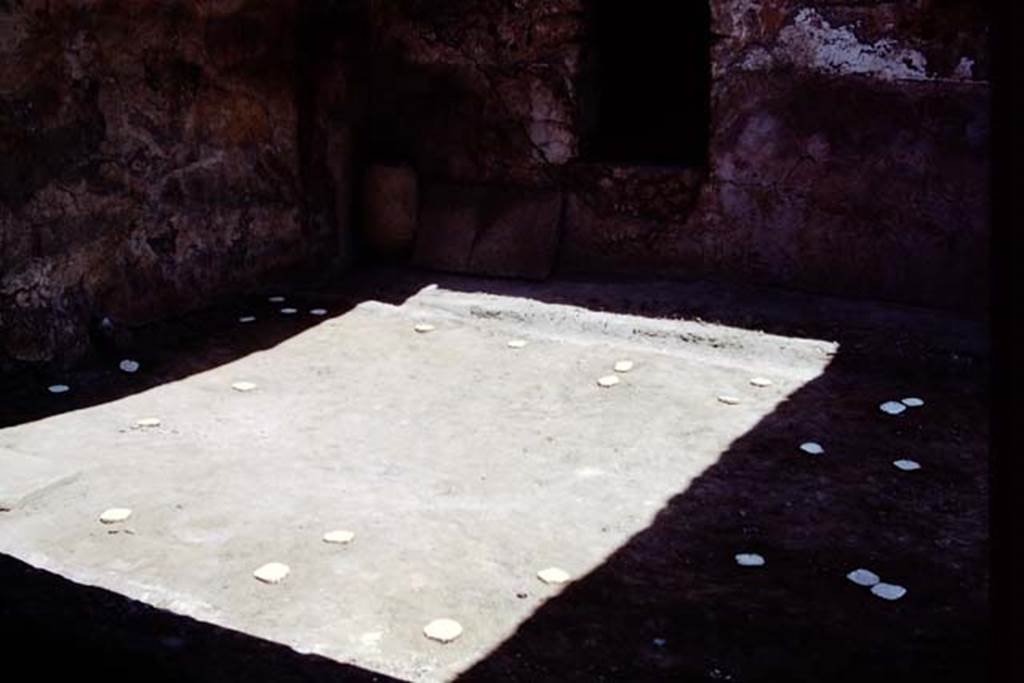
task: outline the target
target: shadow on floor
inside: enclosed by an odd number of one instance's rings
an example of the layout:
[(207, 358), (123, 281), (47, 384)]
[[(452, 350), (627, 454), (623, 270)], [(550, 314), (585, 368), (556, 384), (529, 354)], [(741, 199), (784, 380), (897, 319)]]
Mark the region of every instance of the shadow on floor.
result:
[[(987, 395), (978, 367), (968, 365), (937, 373), (920, 364), (871, 366), (869, 353), (850, 353), (840, 335), (840, 352), (823, 375), (800, 389), (724, 452), (716, 464), (670, 501), (652, 523), (599, 566), (540, 607), (517, 631), (462, 676), (473, 681), (859, 681), (976, 681), (985, 678), (988, 640), (987, 567)], [(106, 591), (81, 586), (0, 556), (0, 626), (6, 649), (48, 678), (47, 665), (104, 676), (106, 680), (247, 681), (387, 680), (378, 675), (155, 609)], [(72, 375), (83, 389), (57, 402), (38, 385), (18, 384), (0, 412), (0, 426), (107, 401), (191, 374), (276, 344), (324, 318), (282, 318), (279, 306), (326, 307), (334, 317), (367, 298), (398, 304), (430, 283), (463, 291), (485, 291), (642, 315), (681, 317), (701, 309), (703, 319), (742, 327), (755, 303), (674, 300), (668, 287), (661, 302), (588, 300), (588, 286), (534, 286), (411, 272), (399, 276), (377, 273), (354, 276), (335, 291), (289, 293), (287, 304), (270, 304), (262, 297), (137, 332), (144, 372), (129, 377), (116, 371), (116, 360)], [(862, 566), (909, 590), (905, 598), (888, 603), (846, 580), (845, 573)], [(880, 401), (914, 395), (927, 399), (924, 407), (889, 417), (876, 410)], [(732, 556), (753, 551), (768, 559), (764, 568), (739, 568)], [(791, 334), (804, 313), (797, 309), (768, 331)], [(796, 447), (807, 439), (823, 443), (826, 455), (806, 456)], [(902, 473), (890, 464), (899, 457), (918, 460), (922, 470)], [(250, 312), (269, 322), (240, 328), (237, 317)], [(907, 350), (929, 347), (925, 325)], [(891, 320), (865, 326), (865, 339)]]
[[(68, 372), (42, 366), (23, 366), (19, 372), (0, 377), (0, 428), (11, 426), (111, 401), (193, 375), (275, 346), (315, 325), (344, 314), (360, 303), (370, 299), (398, 305), (428, 284), (426, 279), (415, 276), (395, 283), (356, 275), (332, 287), (291, 291), (281, 288), (244, 297), (183, 316), (97, 338), (90, 356)], [(122, 359), (137, 360), (141, 367), (135, 375), (119, 371), (118, 365)], [(54, 395), (46, 390), (51, 384), (64, 384), (72, 388), (67, 393)], [(270, 296), (285, 295), (284, 302), (268, 302)], [(322, 317), (309, 313), (316, 307), (328, 312)], [(242, 324), (240, 317), (254, 316), (256, 320)], [(282, 314), (281, 308), (295, 308), (295, 314)]]
[(34, 680), (144, 681), (158, 683), (247, 681), (304, 682), (350, 681), (383, 683), (398, 680), (314, 655), (303, 655), (285, 646), (161, 610), (103, 589), (81, 585), (0, 554), (0, 638), (3, 642), (5, 671), (30, 672)]
[[(981, 390), (961, 383), (909, 381), (904, 377), (869, 378), (834, 367), (801, 388), (720, 456), (719, 461), (661, 509), (654, 522), (593, 570), (535, 612), (511, 637), (463, 675), (460, 680), (693, 681), (986, 681), (988, 650), (987, 410)], [(885, 601), (846, 579), (847, 572), (864, 567), (909, 591), (900, 601)], [(928, 396), (925, 406), (896, 416), (883, 415), (876, 406), (889, 397)], [(764, 567), (738, 567), (735, 553), (754, 552), (767, 558)], [(903, 472), (891, 465), (898, 458), (912, 458), (923, 465), (919, 471)], [(822, 443), (825, 455), (805, 455), (797, 447), (808, 439)]]

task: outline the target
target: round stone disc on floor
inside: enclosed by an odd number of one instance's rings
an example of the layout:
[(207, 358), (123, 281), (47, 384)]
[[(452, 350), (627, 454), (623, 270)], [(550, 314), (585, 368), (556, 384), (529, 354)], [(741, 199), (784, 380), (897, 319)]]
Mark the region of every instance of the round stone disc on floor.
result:
[(762, 566), (766, 563), (764, 557), (755, 553), (741, 553), (735, 555), (735, 560), (738, 565), (750, 567), (758, 566)]
[(871, 592), (875, 595), (886, 600), (897, 600), (903, 597), (908, 592), (904, 587), (897, 585), (885, 583), (878, 583), (871, 587)]
[(800, 445), (800, 450), (806, 453), (814, 455), (819, 455), (825, 452), (823, 447), (819, 444), (815, 442), (806, 442)]
[(893, 462), (894, 466), (903, 471), (912, 471), (920, 469), (921, 465), (915, 461), (907, 459), (901, 459)]
[(556, 567), (549, 567), (538, 572), (537, 577), (545, 583), (552, 584), (562, 584), (567, 582), (570, 580), (570, 576), (566, 571)]
[(241, 323), (248, 323), (252, 322), (256, 320), (255, 316), (242, 316), (237, 320)]
[(879, 406), (881, 411), (891, 415), (896, 415), (905, 411), (906, 407), (903, 403), (896, 401), (887, 401)]
[(414, 330), (419, 333), (425, 333), (433, 331), (436, 327), (434, 325), (427, 323), (420, 323), (414, 326)]
[(875, 585), (879, 583), (881, 577), (867, 569), (860, 568), (850, 572), (846, 575), (849, 580), (858, 585), (867, 587)]
[(129, 359), (125, 359), (120, 362), (119, 367), (123, 372), (130, 373), (134, 373), (139, 369), (140, 365), (137, 361)]
[(524, 348), (528, 343), (524, 340), (518, 339), (514, 339), (507, 342), (507, 347), (517, 349)]
[(924, 401), (922, 399), (915, 397), (911, 397), (900, 400), (904, 405), (908, 407), (920, 407), (924, 405)]
[(253, 576), (258, 580), (265, 583), (277, 583), (283, 580), (289, 574), (290, 569), (287, 565), (277, 562), (271, 562), (260, 567), (253, 572)]
[(614, 375), (609, 375), (601, 377), (597, 381), (598, 385), (606, 388), (614, 386), (620, 383), (620, 381), (618, 377)]
[(424, 627), (423, 632), (426, 637), (433, 640), (444, 643), (450, 642), (456, 639), (462, 634), (463, 630), (462, 626), (457, 622), (451, 619), (443, 618), (433, 620)]
[(327, 310), (323, 308), (313, 308), (315, 309), (310, 309), (309, 313), (316, 316), (323, 316), (327, 314)]
[(327, 543), (338, 544), (346, 544), (351, 542), (354, 539), (355, 533), (347, 530), (334, 530), (324, 534), (323, 541)]
[(154, 417), (148, 417), (144, 418), (141, 418), (135, 421), (134, 425), (139, 428), (150, 428), (159, 426), (161, 423), (161, 419)]
[(620, 360), (615, 363), (613, 367), (615, 372), (624, 373), (628, 372), (634, 368), (634, 362), (630, 360)]
[(132, 514), (132, 510), (127, 508), (111, 508), (104, 511), (99, 517), (99, 522), (106, 524), (111, 524), (126, 521)]
[(68, 392), (71, 388), (67, 385), (63, 384), (55, 384), (49, 386), (48, 389), (49, 392), (55, 394), (59, 394)]
[(724, 404), (731, 405), (736, 405), (740, 403), (740, 399), (736, 397), (725, 395), (721, 395), (717, 397), (718, 401)]
[(231, 386), (235, 390), (241, 392), (246, 392), (250, 391), (255, 390), (257, 385), (251, 382), (245, 381), (234, 382)]
[(754, 377), (749, 380), (750, 384), (756, 387), (767, 387), (772, 385), (772, 381), (770, 379), (762, 377)]

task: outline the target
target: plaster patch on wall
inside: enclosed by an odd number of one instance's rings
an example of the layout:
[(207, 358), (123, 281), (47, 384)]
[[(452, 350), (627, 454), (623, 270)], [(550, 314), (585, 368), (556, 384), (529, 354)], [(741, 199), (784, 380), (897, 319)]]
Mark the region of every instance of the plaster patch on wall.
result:
[(973, 80), (973, 73), (974, 61), (971, 59), (963, 56), (954, 71), (953, 75), (955, 79), (969, 80)]
[(573, 133), (560, 123), (552, 121), (531, 121), (528, 125), (528, 133), (532, 143), (538, 148), (543, 155), (545, 162), (552, 164), (564, 164), (573, 157)]
[(785, 27), (780, 33), (776, 57), (791, 64), (834, 74), (853, 75), (869, 75), (885, 80), (928, 80), (927, 61), (923, 54), (916, 50), (899, 47), (896, 41), (888, 39), (880, 40), (872, 44), (862, 43), (848, 27), (833, 27), (813, 9), (805, 8), (797, 13), (792, 24)]
[(755, 46), (744, 54), (738, 64), (738, 68), (745, 71), (749, 71), (768, 70), (774, 65), (774, 60), (770, 52), (764, 48)]
[(530, 120), (527, 129), (531, 141), (542, 153), (546, 162), (553, 164), (564, 164), (573, 156), (575, 139), (570, 126), (571, 118), (564, 110), (564, 101), (556, 97), (549, 89), (534, 81), (530, 90)]

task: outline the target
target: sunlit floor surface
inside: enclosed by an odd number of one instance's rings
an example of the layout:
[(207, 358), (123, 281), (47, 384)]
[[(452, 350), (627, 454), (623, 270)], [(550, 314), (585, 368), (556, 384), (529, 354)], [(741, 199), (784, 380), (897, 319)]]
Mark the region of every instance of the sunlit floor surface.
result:
[[(871, 366), (868, 350), (846, 369), (842, 339), (759, 332), (727, 323), (630, 315), (528, 298), (529, 290), (488, 293), (426, 285), (394, 303), (272, 291), (218, 312), (207, 336), (167, 352), (148, 348), (155, 338), (136, 343), (138, 371), (98, 370), (38, 379), (35, 389), (19, 385), (18, 401), (34, 389), (34, 419), (0, 430), (1, 552), (62, 576), (239, 632), (400, 679), (643, 680), (691, 676), (690, 680), (809, 680), (853, 670), (898, 676), (980, 664), (987, 610), (984, 392), (967, 368)], [(862, 567), (907, 590), (898, 600), (886, 600), (846, 577)], [(423, 627), (436, 618), (454, 619), (464, 631), (447, 645), (425, 638)], [(280, 583), (258, 582), (252, 572), (273, 561), (291, 569)], [(894, 416), (879, 410), (880, 404), (909, 397), (924, 401)], [(545, 584), (536, 574), (552, 566), (569, 573), (568, 584)], [(108, 508), (130, 508), (128, 520), (105, 525), (98, 518)], [(347, 544), (323, 542), (333, 529), (354, 532)], [(740, 566), (740, 553), (761, 555), (762, 566)], [(921, 468), (907, 472), (892, 465), (909, 458)], [(800, 449), (807, 441), (823, 446), (818, 456)], [(59, 382), (69, 391), (51, 395), (46, 388)], [(613, 370), (622, 359), (634, 363), (626, 373)]]

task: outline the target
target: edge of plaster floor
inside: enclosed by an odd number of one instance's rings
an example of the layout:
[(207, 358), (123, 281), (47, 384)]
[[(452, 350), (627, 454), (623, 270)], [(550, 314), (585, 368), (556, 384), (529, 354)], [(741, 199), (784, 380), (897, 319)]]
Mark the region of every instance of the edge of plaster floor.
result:
[[(143, 358), (139, 378), (109, 377), (99, 370), (68, 376), (70, 406), (0, 431), (0, 447), (75, 473), (0, 515), (0, 551), (57, 575), (210, 624), (262, 645), (251, 650), (288, 662), (275, 643), (322, 657), (294, 661), (296, 677), (387, 675), (412, 680), (570, 680), (688, 678), (695, 680), (834, 680), (869, 674), (902, 680), (935, 667), (976, 669), (986, 620), (985, 398), (970, 369), (934, 370), (977, 340), (927, 335), (940, 319), (873, 306), (882, 330), (896, 322), (936, 353), (930, 361), (879, 371), (863, 360), (843, 367), (843, 340), (803, 338), (697, 321), (596, 311), (508, 291), (508, 284), (460, 278), (461, 288), (409, 286), (403, 302), (365, 301), (382, 282), (372, 276), (347, 289), (287, 294), (303, 312), (317, 301), (332, 312), (327, 319), (288, 321), (263, 297), (199, 319), (189, 340)], [(203, 663), (217, 637), (160, 634), (125, 646), (189, 668), (186, 679), (213, 680)], [(909, 588), (907, 597), (890, 604), (850, 585), (844, 574), (863, 565)], [(423, 638), (422, 627), (439, 616), (457, 619), (466, 631), (446, 646)], [(251, 572), (270, 561), (286, 562), (292, 571), (279, 585), (260, 584)], [(141, 390), (89, 402), (89, 384), (138, 382)], [(923, 395), (926, 405), (895, 417), (879, 413), (878, 403)], [(54, 620), (53, 604), (21, 597), (14, 613)], [(118, 505), (133, 508), (132, 518), (116, 527), (98, 523), (99, 512)], [(555, 564), (575, 579), (565, 587), (540, 583), (536, 572)], [(596, 384), (623, 357), (636, 363), (613, 388)], [(320, 536), (339, 527), (357, 532), (350, 545), (324, 544)], [(764, 568), (737, 568), (733, 555), (750, 551), (768, 558)], [(901, 473), (890, 463), (902, 455), (923, 463), (921, 472)], [(890, 349), (878, 332), (858, 337), (862, 349)], [(824, 443), (826, 454), (816, 459), (797, 449), (808, 438)], [(244, 339), (271, 329), (275, 343), (244, 347)], [(158, 415), (159, 427), (133, 429), (135, 419)], [(231, 390), (237, 380), (257, 385), (250, 393)], [(749, 385), (755, 375), (773, 379), (770, 388)], [(623, 291), (591, 285), (610, 301)], [(420, 321), (435, 325), (429, 334), (413, 331)], [(740, 398), (734, 406), (716, 400), (723, 394)], [(256, 326), (236, 320), (252, 310)], [(952, 662), (951, 644), (966, 654)]]

